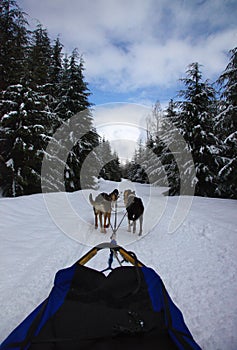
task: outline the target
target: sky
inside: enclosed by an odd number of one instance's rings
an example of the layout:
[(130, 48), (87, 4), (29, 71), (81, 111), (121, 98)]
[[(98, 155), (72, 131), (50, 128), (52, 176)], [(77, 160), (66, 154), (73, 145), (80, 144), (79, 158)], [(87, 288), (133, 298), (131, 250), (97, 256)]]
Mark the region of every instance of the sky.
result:
[[(47, 30), (52, 41), (59, 36), (66, 52), (70, 54), (74, 48), (78, 48), (79, 52), (83, 56), (85, 69), (85, 78), (91, 92), (90, 100), (95, 106), (95, 111), (99, 105), (101, 113), (102, 106), (106, 105), (104, 113), (108, 113), (108, 104), (112, 104), (112, 111), (116, 102), (121, 109), (121, 103), (133, 106), (137, 105), (151, 109), (158, 100), (164, 109), (171, 98), (176, 99), (178, 91), (182, 88), (180, 79), (184, 77), (188, 65), (193, 62), (198, 62), (202, 66), (203, 79), (209, 79), (214, 82), (224, 70), (228, 62), (228, 51), (234, 48), (237, 42), (237, 23), (236, 19), (237, 7), (236, 0), (166, 0), (54, 0), (17, 0), (18, 4), (28, 15), (29, 22), (34, 27), (40, 22)], [(115, 136), (111, 130), (106, 136), (111, 139)], [(128, 113), (126, 119), (134, 122)], [(102, 125), (95, 121), (96, 127)], [(111, 121), (113, 117), (109, 111)]]

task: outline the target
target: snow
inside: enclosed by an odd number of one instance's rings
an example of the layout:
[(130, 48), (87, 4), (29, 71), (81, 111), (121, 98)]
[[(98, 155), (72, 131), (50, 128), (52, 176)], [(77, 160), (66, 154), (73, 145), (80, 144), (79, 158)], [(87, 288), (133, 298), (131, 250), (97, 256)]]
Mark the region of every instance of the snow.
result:
[(233, 142), (235, 142), (237, 138), (237, 131), (234, 132), (227, 137), (224, 141), (224, 143)]
[[(109, 242), (112, 230), (108, 230), (106, 234), (94, 229), (93, 211), (89, 203), (88, 198), (90, 192), (94, 195), (100, 191), (109, 192), (116, 187), (121, 192), (130, 187), (142, 198), (145, 206), (143, 235), (127, 233), (127, 222), (123, 221), (116, 235), (117, 243), (136, 253), (139, 260), (156, 270), (163, 280), (170, 295), (182, 312), (186, 323), (195, 339), (204, 350), (237, 350), (237, 234), (236, 217), (237, 201), (231, 200), (194, 197), (167, 197), (162, 195), (167, 189), (123, 181), (119, 183), (100, 180), (98, 191), (86, 190), (70, 193), (53, 193), (45, 195), (41, 194), (11, 198), (0, 198), (0, 237), (1, 241), (0, 252), (0, 309), (1, 313), (0, 334), (1, 341), (43, 300), (47, 297), (52, 287), (55, 273), (60, 269), (71, 265), (90, 249), (90, 246), (103, 242)], [(104, 269), (107, 265), (109, 250), (103, 250), (87, 264), (93, 268)], [(118, 224), (125, 211), (121, 197), (118, 203)], [(177, 219), (181, 213), (182, 223)], [(170, 230), (171, 225), (175, 230)]]

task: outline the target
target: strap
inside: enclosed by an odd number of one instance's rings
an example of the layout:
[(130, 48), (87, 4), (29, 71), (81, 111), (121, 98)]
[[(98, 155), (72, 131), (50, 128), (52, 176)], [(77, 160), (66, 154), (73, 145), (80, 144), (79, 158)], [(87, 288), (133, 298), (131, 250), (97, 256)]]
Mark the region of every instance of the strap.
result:
[(110, 255), (108, 261), (108, 267), (102, 270), (101, 272), (105, 272), (111, 270), (112, 270), (113, 256), (113, 252), (111, 249)]

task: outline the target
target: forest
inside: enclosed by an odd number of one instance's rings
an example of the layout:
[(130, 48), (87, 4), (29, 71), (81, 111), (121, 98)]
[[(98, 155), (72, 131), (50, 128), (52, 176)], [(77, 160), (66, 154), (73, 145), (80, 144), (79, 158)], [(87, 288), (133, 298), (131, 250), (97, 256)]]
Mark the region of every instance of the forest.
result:
[[(192, 194), (200, 196), (237, 199), (237, 47), (231, 48), (228, 53), (228, 64), (215, 82), (202, 79), (202, 65), (197, 62), (190, 63), (186, 69), (185, 76), (181, 80), (183, 87), (176, 98), (171, 98), (168, 107), (162, 111), (158, 98), (147, 120), (147, 133), (145, 142), (139, 142), (132, 160), (122, 165), (116, 152), (112, 151), (110, 143), (99, 134), (93, 124), (93, 104), (90, 100), (92, 95), (84, 76), (85, 62), (76, 47), (70, 54), (64, 52), (63, 46), (58, 36), (54, 41), (50, 41), (48, 31), (40, 23), (33, 31), (29, 29), (26, 14), (22, 11), (14, 0), (2, 0), (0, 7), (0, 164), (0, 185), (2, 196), (12, 197), (42, 192), (42, 182), (44, 192), (55, 192), (63, 190), (70, 192), (86, 188), (95, 188), (97, 178), (102, 177), (108, 180), (120, 181), (124, 178), (137, 182), (169, 186), (169, 195)], [(81, 184), (80, 173), (89, 154), (91, 162), (87, 162), (86, 179)], [(43, 159), (47, 159), (47, 171), (42, 171)], [(57, 175), (63, 167), (63, 178)], [(49, 144), (55, 152), (49, 153)], [(80, 139), (76, 130), (80, 130)], [(66, 151), (67, 157), (61, 157)], [(57, 131), (62, 130), (59, 137)]]

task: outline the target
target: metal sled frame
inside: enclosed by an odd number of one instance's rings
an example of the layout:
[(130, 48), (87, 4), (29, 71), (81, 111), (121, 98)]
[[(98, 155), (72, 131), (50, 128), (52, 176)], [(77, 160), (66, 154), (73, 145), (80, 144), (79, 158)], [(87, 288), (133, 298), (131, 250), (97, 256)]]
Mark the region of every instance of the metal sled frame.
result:
[(83, 257), (78, 260), (79, 265), (84, 265), (96, 255), (99, 251), (104, 249), (106, 248), (110, 249), (111, 253), (113, 253), (117, 259), (118, 261), (117, 254), (117, 253), (121, 253), (120, 254), (124, 260), (124, 261), (129, 262), (133, 265), (135, 266), (142, 267), (144, 266), (144, 264), (138, 260), (134, 253), (128, 251), (114, 242), (102, 243), (94, 247), (86, 253)]

